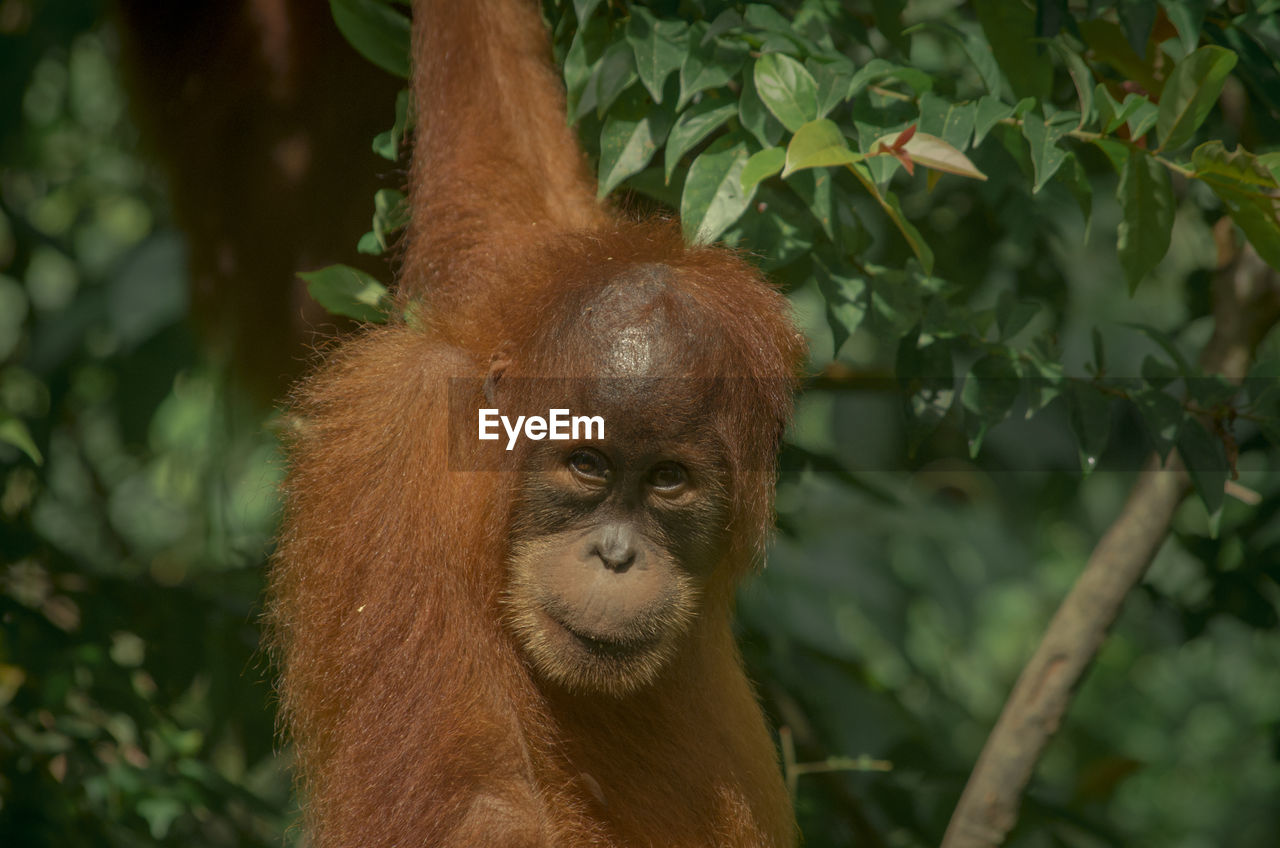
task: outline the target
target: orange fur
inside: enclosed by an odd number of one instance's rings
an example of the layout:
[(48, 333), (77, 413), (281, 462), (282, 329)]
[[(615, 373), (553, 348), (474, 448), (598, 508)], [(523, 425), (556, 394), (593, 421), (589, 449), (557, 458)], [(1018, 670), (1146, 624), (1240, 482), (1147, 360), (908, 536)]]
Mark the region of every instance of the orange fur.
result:
[[(284, 529), (271, 577), (270, 626), (279, 663), (283, 719), (295, 744), (310, 836), (315, 846), (781, 846), (795, 843), (795, 825), (770, 737), (730, 633), (732, 586), (756, 559), (772, 514), (772, 466), (804, 345), (789, 321), (786, 301), (732, 254), (715, 248), (686, 249), (671, 224), (619, 222), (597, 204), (576, 143), (564, 122), (563, 96), (547, 63), (548, 43), (535, 7), (521, 0), (440, 1), (414, 5), (414, 96), (418, 123), (410, 187), (413, 217), (399, 292), (410, 319), (370, 329), (340, 346), (294, 396), (299, 425), (291, 440)], [(717, 337), (692, 377), (748, 379), (707, 405), (728, 437), (733, 543), (711, 582), (692, 630), (652, 685), (626, 696), (567, 692), (541, 683), (522, 657), (501, 615), (515, 470), (461, 470), (478, 445), (450, 431), (449, 378), (483, 379), (494, 356), (510, 357), (515, 375), (589, 376), (593, 352), (557, 346), (558, 330), (617, 273), (636, 263), (662, 263), (671, 269), (688, 325)]]

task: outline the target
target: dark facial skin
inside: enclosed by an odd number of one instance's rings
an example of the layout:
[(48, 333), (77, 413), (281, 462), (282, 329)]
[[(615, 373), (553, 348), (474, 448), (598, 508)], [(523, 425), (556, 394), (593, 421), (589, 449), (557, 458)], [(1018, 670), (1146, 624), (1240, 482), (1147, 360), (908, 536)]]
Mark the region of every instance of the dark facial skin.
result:
[(702, 588), (726, 549), (729, 502), (723, 486), (724, 470), (712, 439), (687, 435), (680, 439), (636, 438), (620, 409), (605, 417), (616, 422), (618, 437), (594, 443), (542, 443), (529, 456), (516, 508), (507, 603), (511, 623), (527, 656), (543, 678), (571, 690), (625, 694), (647, 685), (659, 674), (698, 613)]
[[(509, 580), (505, 595), (507, 620), (532, 666), (543, 679), (572, 691), (624, 695), (652, 683), (678, 649), (699, 613), (706, 582), (727, 551), (730, 508), (726, 452), (714, 434), (716, 407), (704, 381), (692, 378), (716, 337), (688, 316), (695, 313), (674, 285), (674, 273), (664, 265), (639, 265), (624, 269), (583, 305), (548, 310), (565, 316), (563, 324), (545, 338), (551, 351), (576, 353), (548, 367), (552, 373), (581, 375), (543, 389), (523, 384), (510, 405), (531, 412), (555, 407), (604, 418), (606, 439), (585, 443), (541, 441), (528, 445), (514, 509)], [(591, 351), (584, 374), (581, 351)]]

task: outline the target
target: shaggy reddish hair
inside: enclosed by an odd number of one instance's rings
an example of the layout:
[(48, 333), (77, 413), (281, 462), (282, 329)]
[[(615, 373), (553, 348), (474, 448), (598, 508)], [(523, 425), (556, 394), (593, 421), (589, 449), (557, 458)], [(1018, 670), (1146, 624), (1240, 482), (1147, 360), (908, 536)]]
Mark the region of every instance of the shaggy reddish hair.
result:
[[(560, 84), (545, 60), (548, 42), (534, 4), (516, 0), (415, 3), (413, 41), (416, 132), (411, 181), (412, 224), (398, 289), (403, 320), (367, 330), (337, 347), (294, 394), (284, 526), (270, 581), (269, 625), (281, 676), (282, 719), (295, 746), (310, 843), (319, 846), (515, 845), (778, 846), (795, 843), (795, 825), (773, 746), (730, 632), (731, 587), (756, 559), (771, 519), (773, 467), (804, 347), (790, 320), (787, 302), (740, 259), (723, 249), (686, 249), (674, 224), (620, 222), (598, 204), (575, 141), (565, 125)], [(450, 379), (483, 380), (495, 356), (510, 360), (514, 376), (590, 376), (593, 352), (565, 344), (561, 327), (621, 271), (645, 263), (670, 268), (672, 283), (661, 305), (697, 337), (690, 377), (734, 387), (708, 398), (708, 409), (729, 448), (732, 544), (683, 647), (652, 685), (626, 697), (568, 693), (543, 685), (521, 658), (501, 616), (515, 475), (450, 455)]]

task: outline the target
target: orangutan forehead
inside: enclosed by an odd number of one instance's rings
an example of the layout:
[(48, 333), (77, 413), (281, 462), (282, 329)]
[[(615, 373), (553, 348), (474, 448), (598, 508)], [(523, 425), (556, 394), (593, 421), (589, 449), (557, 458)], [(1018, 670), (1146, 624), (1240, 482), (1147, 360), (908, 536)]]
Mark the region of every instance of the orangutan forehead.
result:
[(681, 374), (687, 366), (687, 360), (695, 341), (691, 330), (682, 319), (687, 313), (682, 302), (685, 296), (677, 290), (676, 272), (667, 265), (655, 263), (631, 265), (607, 283), (587, 304), (580, 327), (579, 346), (594, 350), (599, 369), (598, 376), (605, 378), (646, 378)]

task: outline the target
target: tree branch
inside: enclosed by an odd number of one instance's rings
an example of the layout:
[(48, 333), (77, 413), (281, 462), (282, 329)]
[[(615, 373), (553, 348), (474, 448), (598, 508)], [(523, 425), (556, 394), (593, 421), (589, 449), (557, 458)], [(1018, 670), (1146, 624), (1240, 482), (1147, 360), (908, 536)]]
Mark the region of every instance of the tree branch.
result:
[[(1023, 793), (1045, 746), (1059, 727), (1076, 685), (1094, 658), (1130, 590), (1137, 584), (1166, 538), (1175, 511), (1191, 487), (1180, 458), (1174, 453), (1163, 468), (1154, 456), (1138, 476), (1122, 510), (1098, 544), (1076, 584), (1057, 610), (1038, 648), (1021, 673), (981, 753), (946, 831), (941, 848), (990, 848), (1001, 844), (1015, 823)], [(1263, 263), (1251, 246), (1236, 247), (1230, 221), (1224, 218), (1215, 229), (1221, 267), (1214, 280), (1214, 333), (1201, 353), (1200, 364), (1204, 373), (1217, 373), (1236, 383), (1244, 378), (1257, 345), (1280, 317), (1280, 274)]]

